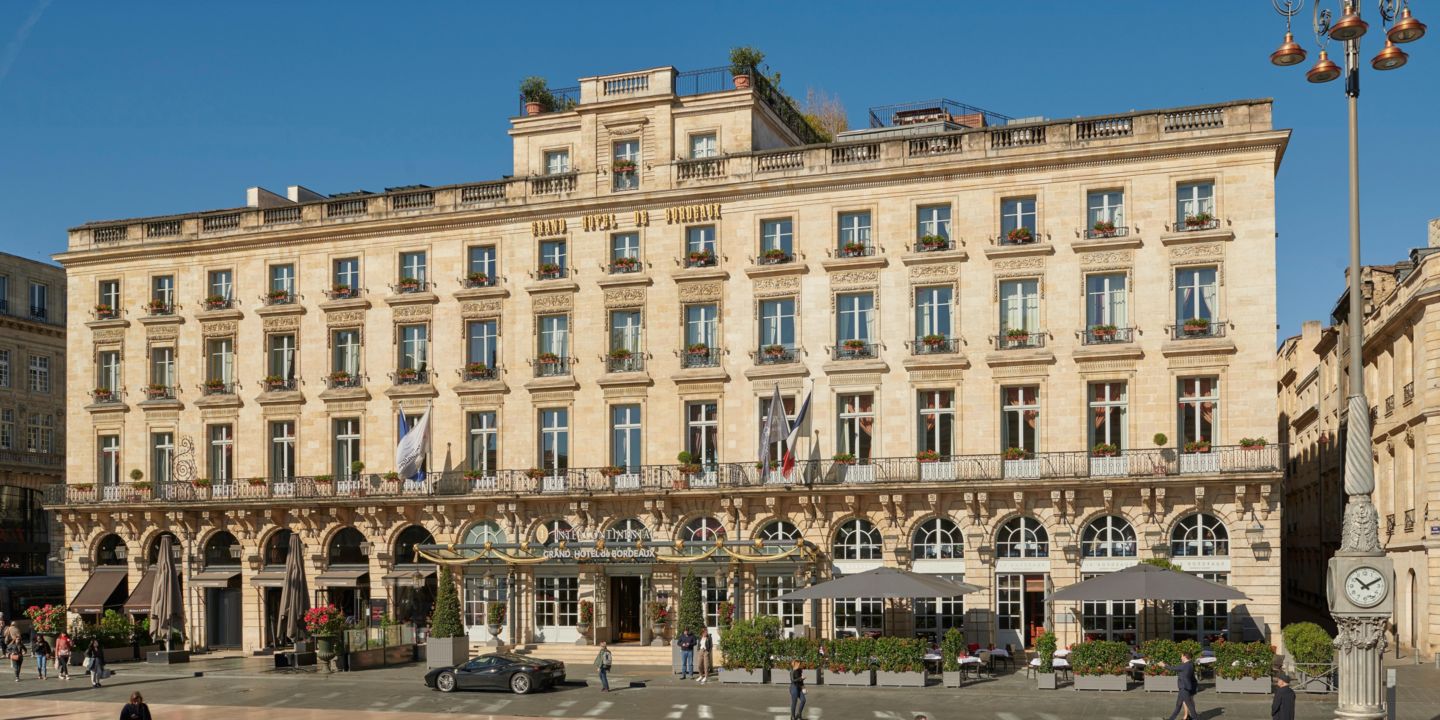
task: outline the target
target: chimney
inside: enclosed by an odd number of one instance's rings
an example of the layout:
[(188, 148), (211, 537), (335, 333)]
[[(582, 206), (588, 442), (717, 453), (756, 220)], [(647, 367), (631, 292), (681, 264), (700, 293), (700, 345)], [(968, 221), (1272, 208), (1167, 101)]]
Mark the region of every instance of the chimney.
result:
[(252, 187), (247, 189), (247, 195), (246, 206), (250, 208), (268, 208), (292, 204), (286, 198), (260, 187)]
[(327, 196), (298, 185), (292, 185), (287, 188), (287, 195), (289, 200), (294, 203), (298, 203), (316, 201), (325, 199)]

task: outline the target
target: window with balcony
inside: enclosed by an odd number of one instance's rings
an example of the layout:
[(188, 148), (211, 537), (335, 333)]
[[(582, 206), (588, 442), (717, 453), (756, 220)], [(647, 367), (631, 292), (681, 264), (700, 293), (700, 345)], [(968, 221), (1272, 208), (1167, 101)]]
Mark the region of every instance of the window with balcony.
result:
[(1096, 457), (1115, 456), (1128, 448), (1127, 414), (1128, 410), (1127, 383), (1117, 382), (1094, 382), (1089, 384), (1089, 406), (1091, 418), (1089, 424), (1089, 446)]
[(31, 355), (29, 358), (28, 383), (30, 391), (36, 393), (50, 393), (50, 357), (40, 355)]
[(277, 264), (269, 266), (269, 286), (266, 299), (269, 304), (285, 304), (294, 302), (296, 291), (296, 276), (295, 265), (288, 264)]
[(30, 413), (29, 418), (29, 424), (27, 440), (27, 448), (28, 452), (47, 454), (53, 452), (55, 448), (54, 435), (55, 431), (54, 414)]
[(468, 413), (468, 469), (483, 478), (494, 477), (499, 470), (498, 451), (498, 420), (496, 411), (476, 411)]
[(873, 435), (876, 420), (873, 394), (864, 394), (842, 395), (837, 398), (838, 411), (837, 422), (837, 460), (847, 455), (849, 460), (861, 462), (870, 460), (873, 447)]
[(1218, 378), (1206, 377), (1182, 378), (1178, 381), (1179, 428), (1178, 443), (1186, 453), (1208, 452), (1218, 433), (1219, 407), (1220, 402)]
[(1009, 460), (1023, 460), (1036, 453), (1040, 412), (1041, 408), (1039, 399), (1037, 386), (1017, 386), (1002, 389), (1002, 449)]
[(283, 334), (272, 334), (268, 336), (267, 370), (266, 385), (268, 390), (295, 389), (297, 340), (295, 334), (285, 333)]
[(793, 360), (795, 355), (796, 337), (795, 298), (782, 298), (762, 301), (759, 310), (759, 341), (761, 362), (788, 362)]
[(98, 282), (97, 295), (97, 302), (95, 310), (96, 319), (104, 319), (118, 317), (121, 309), (120, 280), (102, 280)]
[(207, 294), (205, 301), (206, 309), (218, 309), (228, 307), (234, 297), (233, 271), (227, 270), (215, 270), (208, 273)]
[(708, 367), (717, 365), (720, 350), (717, 341), (718, 317), (718, 306), (713, 303), (697, 303), (684, 306), (685, 326), (684, 330), (683, 367)]
[(1106, 191), (1092, 191), (1087, 194), (1087, 222), (1085, 237), (1089, 239), (1096, 239), (1122, 236), (1127, 234), (1125, 219), (1123, 190), (1108, 190)]
[(169, 483), (172, 479), (172, 474), (175, 451), (174, 434), (170, 432), (156, 432), (150, 434), (151, 444), (151, 451), (150, 476), (153, 482), (160, 484)]
[(875, 325), (876, 321), (873, 292), (840, 294), (836, 296), (837, 317), (836, 336), (837, 344), (834, 355), (838, 359), (872, 358), (877, 355), (875, 340), (878, 336)]
[(44, 321), (48, 320), (49, 315), (48, 308), (48, 286), (42, 283), (31, 282), (29, 287), (30, 291), (30, 317), (39, 320)]
[(398, 362), (397, 378), (403, 382), (408, 381), (423, 382), (427, 381), (429, 345), (428, 332), (428, 325), (416, 324), (414, 325), (404, 325), (399, 328), (400, 342)]
[(540, 409), (539, 466), (553, 476), (561, 475), (569, 466), (569, 429), (567, 408)]
[(708, 267), (716, 264), (718, 254), (716, 242), (716, 230), (714, 225), (703, 225), (686, 227), (686, 267)]
[(1038, 238), (1037, 221), (1037, 205), (1035, 196), (1002, 199), (1001, 218), (1001, 244), (1022, 244), (1036, 242)]
[(427, 286), (428, 277), (427, 253), (422, 251), (399, 253), (399, 270), (398, 287), (401, 292), (414, 292), (423, 290)]
[(228, 338), (212, 338), (206, 342), (207, 366), (206, 391), (221, 393), (229, 393), (235, 381), (234, 372), (235, 367), (234, 350), (234, 339)]
[(610, 338), (607, 368), (610, 372), (637, 372), (644, 369), (642, 347), (642, 316), (640, 310), (617, 310), (610, 313)]
[(761, 244), (759, 250), (759, 263), (764, 264), (776, 264), (788, 262), (794, 258), (793, 241), (793, 221), (788, 218), (761, 220)]
[(622, 140), (614, 143), (612, 147), (612, 159), (613, 187), (615, 191), (633, 190), (639, 188), (639, 178), (638, 167), (640, 160), (640, 140)]
[(465, 380), (493, 379), (498, 368), (499, 354), (498, 321), (493, 319), (470, 321), (466, 323), (466, 361)]
[(714, 401), (697, 401), (686, 403), (686, 450), (690, 455), (693, 464), (710, 466), (719, 463), (718, 424), (718, 403)]
[(275, 421), (270, 423), (270, 441), (269, 468), (271, 480), (282, 481), (293, 479), (297, 475), (295, 421)]
[(355, 474), (353, 470), (358, 462), (363, 462), (361, 451), (361, 423), (359, 418), (339, 418), (332, 421), (332, 473), (335, 478), (348, 478)]
[(115, 350), (106, 350), (97, 353), (97, 371), (95, 393), (97, 401), (110, 399), (120, 390), (121, 382), (120, 352)]
[(1131, 329), (1129, 325), (1127, 307), (1127, 277), (1124, 272), (1086, 275), (1086, 317), (1085, 344), (1131, 341)]
[(610, 240), (610, 272), (614, 274), (636, 272), (642, 269), (639, 233), (612, 233)]
[(867, 212), (852, 212), (839, 214), (838, 223), (837, 256), (842, 258), (851, 257), (860, 257), (872, 255), (874, 251), (871, 240), (871, 214)]
[(11, 354), (9, 349), (0, 349), (0, 388), (9, 388), (11, 385)]
[(228, 481), (234, 478), (234, 442), (233, 427), (228, 424), (209, 425), (207, 431), (209, 446), (207, 467), (209, 471), (209, 479), (217, 483)]
[(480, 287), (494, 287), (498, 280), (498, 266), (495, 245), (478, 245), (467, 247), (466, 283), (467, 287), (475, 288)]
[(537, 269), (537, 278), (543, 280), (561, 278), (567, 276), (567, 249), (565, 240), (545, 240), (540, 242), (539, 251), (539, 263)]
[(1039, 347), (1043, 346), (1043, 335), (1040, 328), (1038, 280), (1031, 279), (1001, 281), (1000, 286), (1000, 332), (998, 345), (1001, 349)]
[(928, 252), (951, 249), (950, 227), (951, 223), (951, 209), (949, 204), (922, 206), (917, 209), (916, 232), (916, 242), (915, 251)]
[(611, 442), (610, 461), (613, 466), (623, 468), (626, 473), (637, 473), (642, 463), (642, 426), (640, 406), (632, 404), (611, 406)]
[[(772, 462), (780, 462), (788, 448), (786, 436), (790, 427), (795, 420), (795, 398), (791, 396), (781, 396), (781, 409), (786, 421), (786, 427), (782, 429), (780, 440), (772, 444), (768, 451), (766, 456)], [(758, 405), (757, 428), (763, 427), (770, 415), (770, 407), (774, 397), (767, 397), (758, 398)]]
[(953, 290), (951, 286), (919, 287), (915, 291), (915, 336), (913, 349), (916, 354), (958, 352), (952, 328), (952, 302)]
[(1216, 322), (1216, 315), (1218, 295), (1217, 268), (1212, 267), (1177, 268), (1175, 277), (1176, 325), (1176, 337), (1195, 336), (1215, 336), (1221, 332), (1220, 324)]
[(173, 275), (161, 275), (152, 277), (151, 284), (150, 302), (148, 308), (150, 314), (155, 315), (168, 314), (172, 312), (176, 302), (175, 287), (175, 279)]
[(119, 484), (121, 476), (120, 437), (116, 435), (101, 435), (98, 439), (98, 445), (97, 484), (103, 486), (114, 486)]
[(718, 155), (717, 134), (712, 133), (697, 133), (689, 136), (689, 158), (694, 159), (712, 158)]
[(552, 374), (556, 375), (568, 373), (568, 326), (569, 316), (564, 314), (539, 316), (536, 321), (538, 326), (537, 369), (543, 374)]
[(361, 372), (361, 332), (359, 328), (344, 328), (331, 331), (332, 353), (330, 387), (348, 387), (358, 383)]
[(357, 296), (361, 290), (360, 262), (358, 257), (335, 258), (332, 267), (332, 278), (331, 297), (335, 299), (343, 299)]
[(955, 411), (954, 392), (947, 390), (927, 390), (918, 392), (918, 403), (917, 452), (924, 460), (939, 460), (947, 458), (954, 454)]
[(544, 164), (546, 175), (553, 175), (564, 174), (570, 172), (570, 154), (568, 149), (553, 150), (544, 152)]
[(1214, 195), (1214, 183), (1206, 182), (1180, 184), (1177, 188), (1177, 203), (1175, 225), (1176, 230), (1194, 230), (1209, 229), (1216, 226)]

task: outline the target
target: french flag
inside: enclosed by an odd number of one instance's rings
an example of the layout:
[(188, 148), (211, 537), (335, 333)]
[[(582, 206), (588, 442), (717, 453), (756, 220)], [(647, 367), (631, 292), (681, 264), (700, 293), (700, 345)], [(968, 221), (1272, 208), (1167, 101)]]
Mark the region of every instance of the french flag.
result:
[(782, 477), (788, 481), (796, 464), (796, 444), (802, 428), (806, 420), (813, 391), (813, 387), (807, 394), (796, 414), (795, 420), (791, 426), (786, 441), (786, 451), (782, 463)]

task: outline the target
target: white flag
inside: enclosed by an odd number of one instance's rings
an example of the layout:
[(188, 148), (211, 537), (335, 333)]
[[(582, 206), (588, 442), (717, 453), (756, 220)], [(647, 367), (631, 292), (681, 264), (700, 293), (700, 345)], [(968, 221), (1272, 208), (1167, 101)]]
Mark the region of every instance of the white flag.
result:
[(418, 422), (400, 439), (396, 449), (396, 466), (397, 474), (406, 479), (413, 479), (420, 473), (421, 463), (429, 444), (431, 406), (427, 406), (426, 410)]
[(758, 461), (762, 468), (766, 468), (773, 445), (781, 441), (785, 438), (788, 428), (788, 422), (785, 416), (783, 402), (777, 382), (769, 409), (764, 419), (759, 438)]

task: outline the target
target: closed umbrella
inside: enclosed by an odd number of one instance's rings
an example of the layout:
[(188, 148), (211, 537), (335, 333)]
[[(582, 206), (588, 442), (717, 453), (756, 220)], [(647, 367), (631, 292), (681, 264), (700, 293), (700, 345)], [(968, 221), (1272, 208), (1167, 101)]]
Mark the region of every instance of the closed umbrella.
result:
[(151, 622), (155, 633), (163, 633), (165, 652), (171, 651), (171, 635), (173, 630), (180, 630), (183, 635), (184, 614), (179, 575), (176, 570), (172, 555), (173, 538), (167, 535), (161, 538), (151, 599)]
[(293, 641), (305, 635), (304, 615), (310, 608), (308, 587), (303, 568), (303, 548), (298, 534), (291, 533), (289, 540), (289, 547), (275, 633), (277, 645), (282, 637)]

